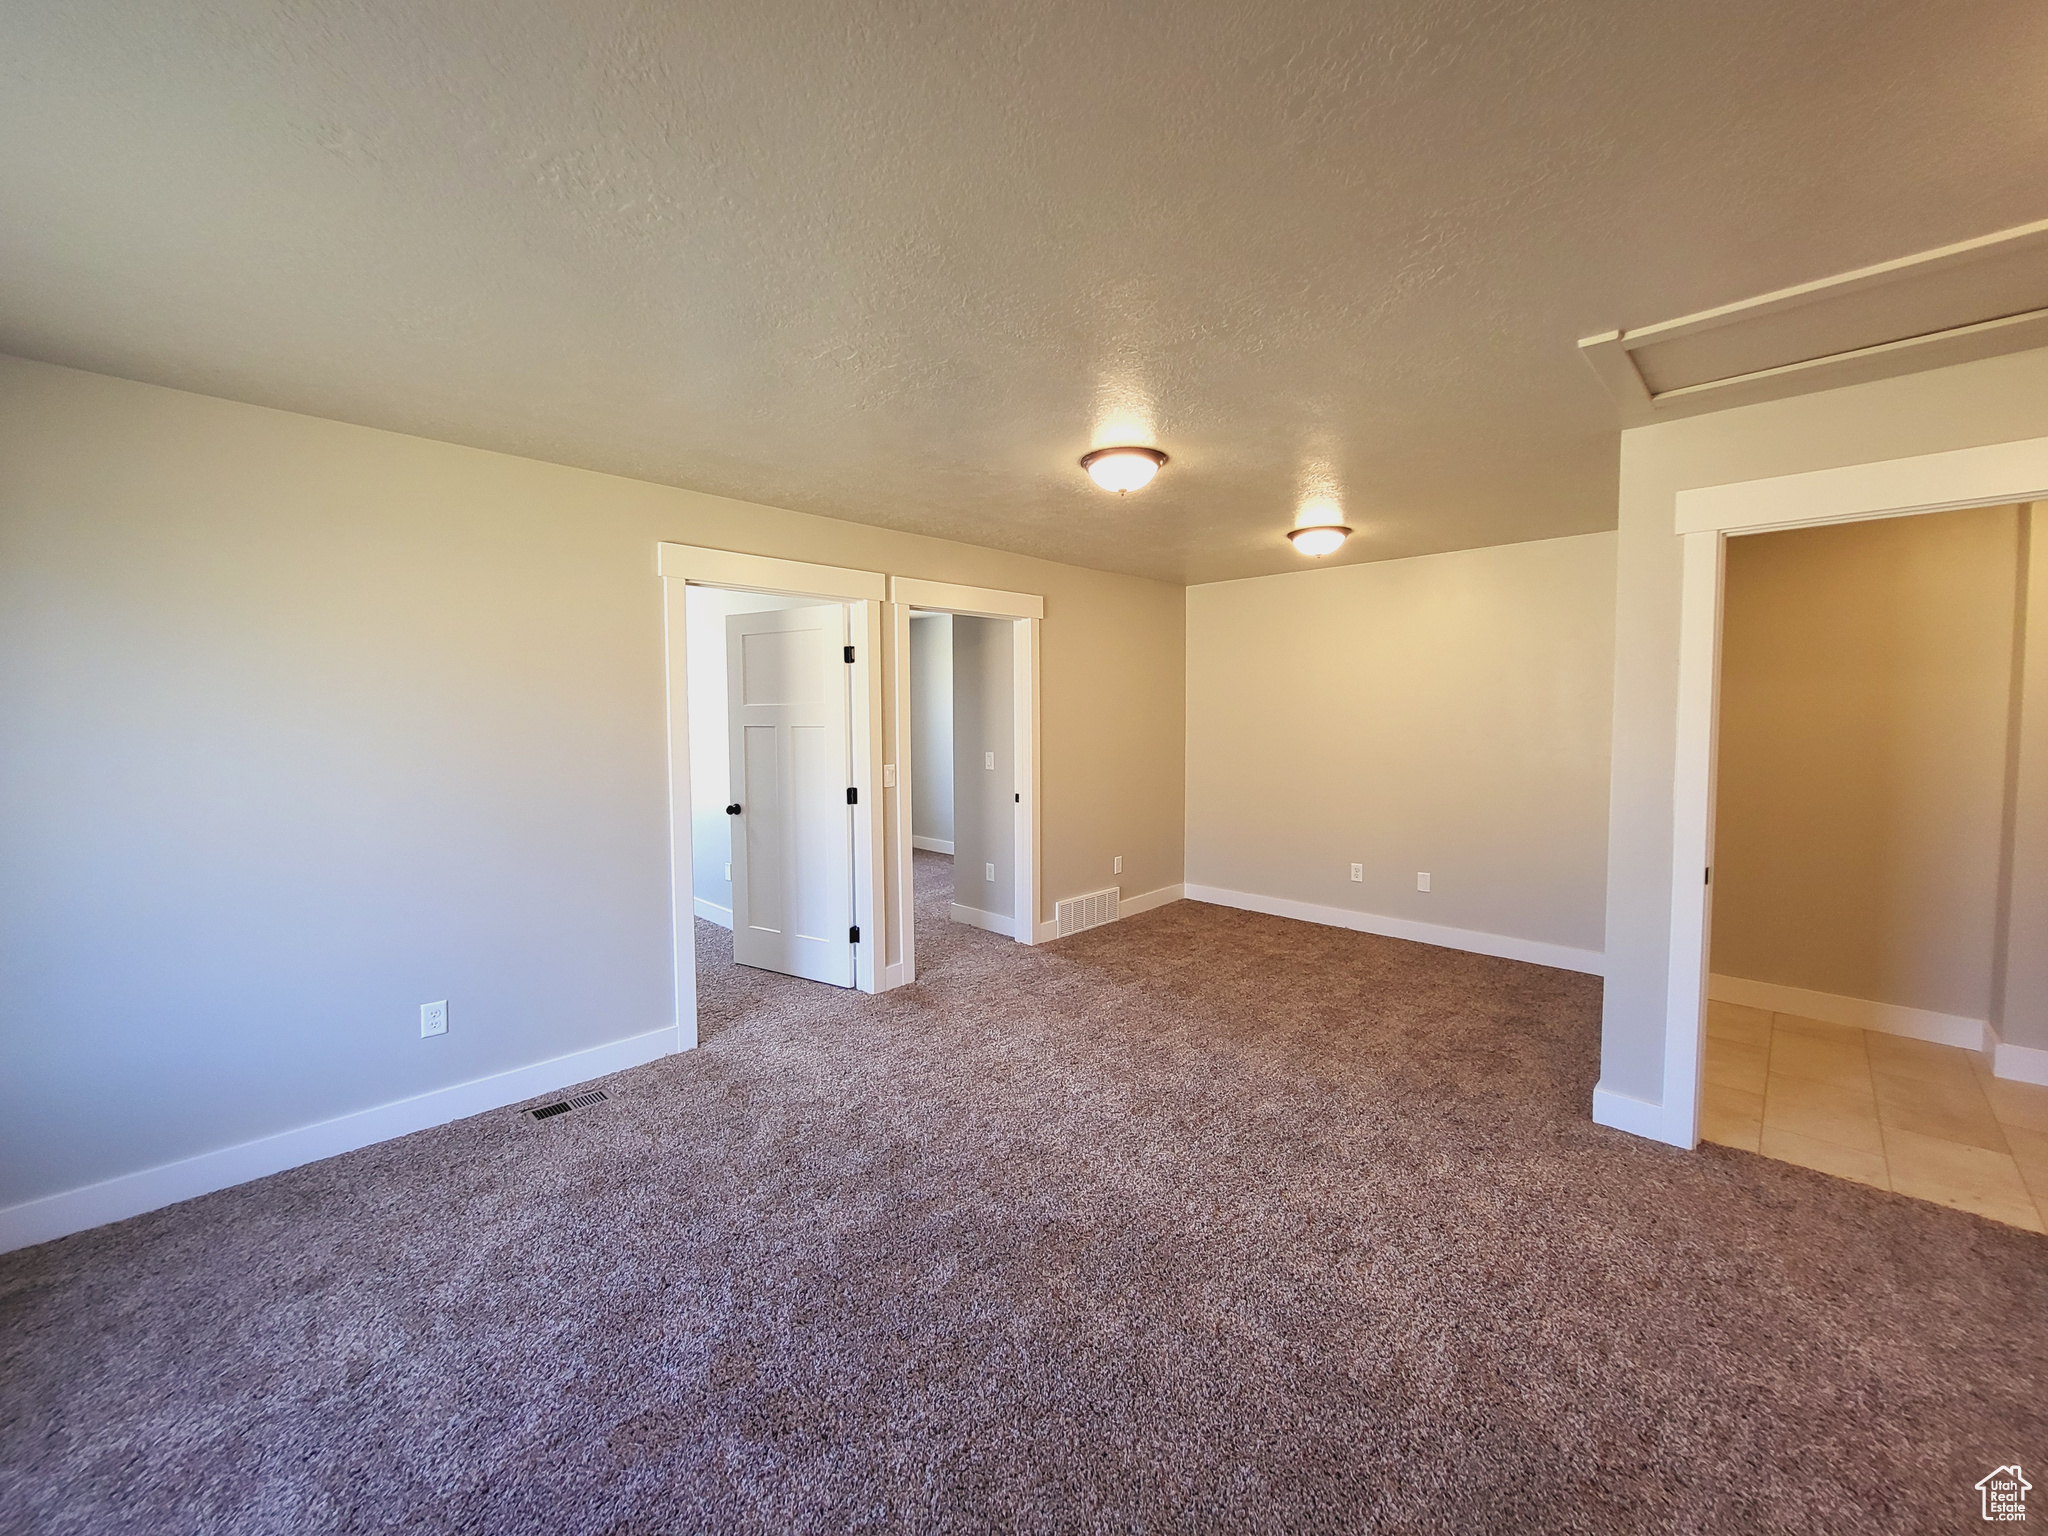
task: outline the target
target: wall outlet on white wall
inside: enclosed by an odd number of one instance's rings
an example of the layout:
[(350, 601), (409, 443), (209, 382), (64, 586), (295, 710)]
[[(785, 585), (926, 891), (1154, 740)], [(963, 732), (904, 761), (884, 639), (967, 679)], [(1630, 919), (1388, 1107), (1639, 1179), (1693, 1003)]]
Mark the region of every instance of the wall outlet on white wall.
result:
[(1112, 873), (1121, 874), (1123, 867), (1123, 860), (1122, 856), (1116, 856), (1113, 860), (1113, 864)]
[(996, 879), (995, 865), (991, 862), (985, 864), (985, 880), (992, 883)]
[(1363, 882), (1363, 867), (1362, 863), (1355, 862), (1350, 865), (1350, 879), (1354, 882)]
[(1416, 881), (1416, 890), (1428, 893), (1431, 889), (1431, 874), (1427, 872), (1417, 872)]
[(442, 1000), (421, 1005), (420, 1014), (420, 1033), (423, 1038), (445, 1034), (448, 1027), (448, 1001)]
[(985, 760), (985, 769), (993, 771), (995, 767), (995, 755), (992, 751), (984, 754)]

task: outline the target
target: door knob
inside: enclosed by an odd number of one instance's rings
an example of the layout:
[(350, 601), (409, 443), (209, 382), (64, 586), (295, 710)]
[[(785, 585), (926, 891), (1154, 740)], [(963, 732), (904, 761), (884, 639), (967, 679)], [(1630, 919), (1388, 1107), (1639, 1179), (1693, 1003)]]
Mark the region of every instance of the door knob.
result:
[(725, 812), (730, 816), (736, 816), (741, 814), (742, 808), (740, 804), (736, 803), (726, 805)]

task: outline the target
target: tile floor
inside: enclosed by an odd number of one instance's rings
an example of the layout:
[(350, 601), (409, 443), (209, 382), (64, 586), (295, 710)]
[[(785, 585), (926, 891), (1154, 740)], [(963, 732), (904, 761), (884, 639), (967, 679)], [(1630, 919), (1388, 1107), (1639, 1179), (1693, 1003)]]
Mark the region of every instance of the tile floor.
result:
[(1701, 1131), (1705, 1139), (1971, 1212), (2036, 1232), (2048, 1231), (2048, 1088), (1994, 1078), (1985, 1054), (1715, 1001), (1709, 1005)]

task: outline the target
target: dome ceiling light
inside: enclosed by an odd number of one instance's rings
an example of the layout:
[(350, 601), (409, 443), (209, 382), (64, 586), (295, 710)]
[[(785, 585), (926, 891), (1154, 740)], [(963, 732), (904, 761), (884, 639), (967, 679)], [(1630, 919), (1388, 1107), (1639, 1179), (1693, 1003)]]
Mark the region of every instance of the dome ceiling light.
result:
[(1313, 557), (1320, 557), (1332, 553), (1342, 546), (1353, 530), (1342, 524), (1326, 523), (1292, 528), (1287, 536), (1299, 553)]
[(1167, 461), (1167, 455), (1155, 449), (1131, 446), (1099, 448), (1082, 457), (1080, 463), (1098, 485), (1121, 495), (1145, 487)]

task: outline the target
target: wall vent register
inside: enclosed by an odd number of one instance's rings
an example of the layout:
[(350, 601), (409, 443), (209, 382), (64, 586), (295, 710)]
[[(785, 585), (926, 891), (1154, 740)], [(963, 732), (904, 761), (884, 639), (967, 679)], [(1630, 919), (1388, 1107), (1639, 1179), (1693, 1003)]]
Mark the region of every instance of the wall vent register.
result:
[(605, 1100), (607, 1096), (603, 1091), (594, 1091), (563, 1100), (532, 1109), (526, 1112), (534, 1120), (545, 1120), (570, 1112), (575, 1109), (585, 1108)]
[(1119, 918), (1120, 887), (1114, 887), (1061, 901), (1056, 904), (1056, 937), (1062, 937), (1115, 921)]

